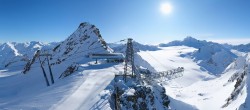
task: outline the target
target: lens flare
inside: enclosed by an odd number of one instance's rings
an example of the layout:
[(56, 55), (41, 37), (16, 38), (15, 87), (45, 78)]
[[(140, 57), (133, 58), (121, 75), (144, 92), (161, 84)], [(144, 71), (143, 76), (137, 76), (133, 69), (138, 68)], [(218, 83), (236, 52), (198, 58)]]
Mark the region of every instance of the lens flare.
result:
[(171, 4), (167, 3), (162, 3), (160, 9), (163, 14), (170, 14), (172, 12), (172, 8)]

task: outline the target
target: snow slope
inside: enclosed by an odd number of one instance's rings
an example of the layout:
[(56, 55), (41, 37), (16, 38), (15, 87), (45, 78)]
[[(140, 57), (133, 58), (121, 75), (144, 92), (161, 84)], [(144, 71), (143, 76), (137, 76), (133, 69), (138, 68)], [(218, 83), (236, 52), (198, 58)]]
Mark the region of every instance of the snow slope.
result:
[[(88, 75), (83, 83), (78, 87), (76, 91), (75, 91), (68, 97), (67, 97), (61, 101), (58, 105), (54, 105), (51, 109), (52, 110), (63, 110), (61, 109), (68, 110), (74, 110), (89, 109), (93, 109), (99, 106), (94, 106), (100, 99), (107, 101), (105, 102), (107, 103), (108, 99), (105, 100), (103, 97), (101, 93), (104, 92), (111, 92), (107, 90), (104, 90), (111, 82), (114, 77), (114, 74), (117, 73), (122, 69), (123, 65), (114, 65), (116, 66), (109, 65), (112, 66), (107, 68), (101, 69), (97, 69), (84, 71), (80, 74), (88, 74)], [(106, 106), (104, 105), (98, 105), (101, 106)], [(107, 108), (111, 109), (110, 106)]]
[(209, 44), (211, 45), (206, 45), (201, 47), (196, 51), (192, 53), (192, 56), (196, 62), (198, 62), (200, 66), (204, 67), (205, 69), (214, 74), (221, 74), (229, 64), (233, 62), (235, 58), (237, 58), (238, 57), (229, 50), (225, 48), (220, 45), (214, 44)]
[(180, 83), (188, 86), (200, 80), (204, 80), (209, 79), (215, 77), (212, 75), (208, 74), (208, 71), (198, 65), (194, 62), (193, 61), (192, 59), (184, 57), (181, 57), (182, 54), (189, 53), (194, 51), (198, 49), (184, 46), (174, 46), (172, 47), (165, 47), (158, 51), (143, 51), (138, 53), (141, 57), (149, 63), (158, 71), (165, 71), (177, 68), (178, 67), (184, 67), (185, 71), (184, 78), (191, 79), (189, 80), (182, 80), (182, 78), (176, 79), (179, 80), (179, 84)]
[[(201, 110), (218, 110), (222, 109), (229, 110), (233, 110), (238, 109), (241, 104), (243, 104), (247, 94), (243, 83), (242, 89), (240, 89), (240, 94), (236, 96), (236, 98), (232, 101), (231, 101), (229, 105), (223, 108), (222, 106), (228, 102), (226, 100), (230, 97), (235, 88), (236, 81), (229, 82), (229, 80), (234, 74), (243, 72), (244, 62), (244, 58), (241, 57), (227, 67), (221, 76), (216, 76), (212, 74), (201, 66), (200, 66), (198, 62), (193, 61), (192, 57), (187, 54), (198, 50), (192, 47), (182, 46), (172, 46), (170, 47), (163, 47), (162, 50), (156, 51), (142, 51), (138, 53), (141, 57), (149, 63), (158, 71), (164, 71), (179, 67), (184, 67), (184, 72), (182, 77), (170, 80), (164, 77), (158, 80), (165, 86), (167, 95), (173, 98), (173, 99), (181, 101), (194, 106)], [(170, 105), (171, 107), (171, 102)]]
[[(31, 77), (23, 76), (23, 74), (18, 74), (6, 77), (2, 77), (0, 81), (1, 84), (5, 84), (0, 86), (1, 90), (5, 90), (0, 92), (0, 108), (3, 109), (17, 110), (21, 109), (30, 110), (36, 109), (41, 110), (49, 109), (54, 110), (68, 110), (79, 109), (96, 108), (101, 106), (105, 106), (105, 103), (102, 103), (102, 105), (94, 106), (97, 102), (101, 100), (106, 101), (107, 107), (108, 103), (108, 96), (106, 100), (102, 95), (105, 93), (109, 93), (110, 89), (104, 90), (109, 84), (112, 80), (115, 73), (119, 71), (123, 65), (109, 64), (105, 64), (91, 65), (95, 62), (90, 62), (85, 64), (81, 64), (78, 71), (73, 74), (73, 75), (62, 80), (57, 80), (55, 84), (46, 88), (43, 77), (37, 77), (34, 75)], [(40, 67), (34, 70), (36, 71), (40, 71)], [(33, 82), (43, 82), (41, 83), (35, 83)]]
[[(97, 98), (98, 101), (98, 95), (105, 87), (111, 80), (116, 69), (112, 70), (115, 66), (115, 64), (111, 64), (93, 65), (92, 59), (88, 58), (88, 54), (96, 52), (105, 53), (109, 53), (111, 50), (106, 44), (102, 38), (99, 31), (95, 26), (88, 23), (81, 23), (75, 32), (67, 39), (56, 46), (53, 49), (45, 51), (41, 50), (41, 54), (48, 53), (52, 54), (50, 61), (53, 74), (55, 82), (54, 84), (51, 83), (47, 62), (43, 64), (43, 66), (48, 77), (50, 86), (47, 87), (45, 81), (43, 74), (38, 58), (34, 56), (34, 63), (30, 63), (30, 68), (25, 74), (21, 74), (22, 68), (2, 70), (0, 74), (0, 82), (1, 84), (0, 89), (5, 91), (0, 91), (0, 108), (3, 109), (19, 110), (20, 109), (31, 110), (35, 109), (44, 110), (57, 106), (60, 108), (60, 106), (64, 106), (63, 102), (67, 102), (67, 100), (74, 100), (75, 95), (86, 92), (86, 88), (92, 90), (87, 92), (88, 94), (93, 93), (93, 97), (90, 97), (86, 94), (82, 96), (82, 101), (78, 103), (84, 108), (96, 102), (86, 102), (88, 98)], [(66, 69), (72, 66), (72, 65), (76, 65), (77, 69), (73, 71), (71, 76), (58, 78), (66, 71)], [(41, 61), (45, 61), (46, 57), (41, 56)], [(73, 104), (71, 107), (78, 107)], [(95, 86), (99, 83), (100, 87)], [(106, 70), (106, 74), (102, 73)], [(10, 74), (6, 75), (6, 73), (14, 73)]]
[(241, 105), (239, 110), (246, 110), (250, 109), (250, 96), (249, 91), (250, 93), (250, 86), (249, 88), (250, 84), (250, 73), (249, 75), (250, 69), (250, 57), (248, 52), (248, 56), (247, 54), (246, 58), (248, 66), (247, 73), (246, 86), (245, 86), (247, 94), (246, 98), (244, 103), (242, 104)]
[[(173, 41), (166, 44), (159, 44), (160, 47), (177, 46), (187, 46), (192, 47), (197, 49), (198, 50), (188, 53), (188, 56), (191, 56), (194, 60), (196, 62), (202, 67), (209, 71), (209, 72), (217, 75), (221, 74), (230, 63), (232, 63), (237, 56), (233, 53), (231, 52), (229, 48), (225, 48), (223, 45), (216, 43), (212, 42), (208, 42), (204, 40), (202, 41), (191, 37), (187, 37), (182, 41)], [(183, 54), (183, 56), (187, 56), (185, 55)]]

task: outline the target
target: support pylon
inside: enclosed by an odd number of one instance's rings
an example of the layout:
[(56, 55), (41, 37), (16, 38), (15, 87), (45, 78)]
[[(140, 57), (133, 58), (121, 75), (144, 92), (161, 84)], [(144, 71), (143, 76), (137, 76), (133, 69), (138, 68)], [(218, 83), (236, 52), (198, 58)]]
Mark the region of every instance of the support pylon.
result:
[(45, 56), (47, 60), (48, 68), (49, 68), (50, 76), (52, 84), (54, 84), (54, 79), (51, 67), (49, 60), (49, 55), (51, 58), (52, 55), (47, 53), (47, 52), (44, 54), (40, 54), (39, 57), (41, 56)]
[[(126, 83), (126, 79), (128, 75), (133, 77), (134, 75), (134, 68), (135, 70), (134, 65), (134, 53), (132, 41), (133, 39), (132, 38), (128, 38), (127, 46), (126, 53), (125, 61), (124, 74), (124, 79)], [(129, 70), (127, 69), (131, 69), (131, 72)], [(129, 75), (130, 72), (132, 74)]]

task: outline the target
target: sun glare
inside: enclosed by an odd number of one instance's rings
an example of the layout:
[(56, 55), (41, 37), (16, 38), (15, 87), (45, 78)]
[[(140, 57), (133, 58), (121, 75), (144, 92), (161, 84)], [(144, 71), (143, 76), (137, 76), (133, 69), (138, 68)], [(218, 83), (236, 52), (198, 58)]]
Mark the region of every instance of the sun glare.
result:
[(160, 7), (161, 12), (164, 14), (170, 14), (172, 11), (172, 7), (170, 3), (162, 3)]

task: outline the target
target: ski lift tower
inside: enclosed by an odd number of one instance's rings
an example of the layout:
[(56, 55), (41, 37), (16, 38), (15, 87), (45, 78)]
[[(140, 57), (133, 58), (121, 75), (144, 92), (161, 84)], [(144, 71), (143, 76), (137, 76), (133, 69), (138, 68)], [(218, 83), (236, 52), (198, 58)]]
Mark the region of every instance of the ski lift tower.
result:
[(132, 41), (133, 40), (132, 38), (128, 38), (127, 44), (126, 55), (125, 60), (124, 75), (124, 79), (126, 83), (126, 79), (128, 75), (129, 76), (133, 77), (134, 75), (134, 68), (135, 70), (134, 65), (134, 53)]

